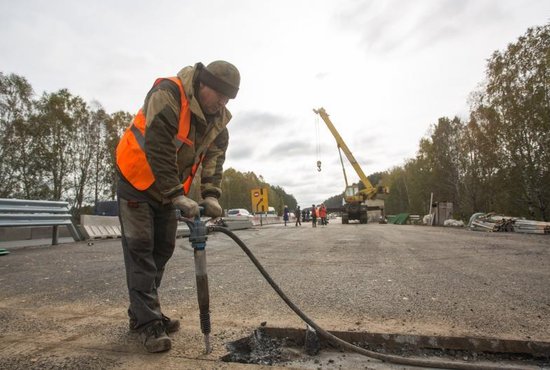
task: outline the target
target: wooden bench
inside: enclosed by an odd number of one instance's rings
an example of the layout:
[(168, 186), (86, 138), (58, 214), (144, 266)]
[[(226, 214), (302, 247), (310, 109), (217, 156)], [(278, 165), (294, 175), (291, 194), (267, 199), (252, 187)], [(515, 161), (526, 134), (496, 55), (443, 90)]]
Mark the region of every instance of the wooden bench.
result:
[(77, 241), (81, 240), (80, 234), (72, 221), (68, 202), (55, 201), (10, 199), (0, 198), (0, 227), (33, 227), (50, 226), (53, 228), (52, 233), (52, 245), (58, 245), (58, 226), (67, 226), (74, 240)]

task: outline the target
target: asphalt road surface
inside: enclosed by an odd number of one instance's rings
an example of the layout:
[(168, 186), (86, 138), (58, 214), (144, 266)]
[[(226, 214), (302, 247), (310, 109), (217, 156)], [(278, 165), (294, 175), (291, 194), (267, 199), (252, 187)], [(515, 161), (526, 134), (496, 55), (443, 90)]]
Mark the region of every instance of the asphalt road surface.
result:
[[(270, 225), (236, 232), (288, 296), (318, 324), (328, 330), (481, 337), (543, 341), (550, 342), (550, 236), (477, 232), (453, 228), (367, 224), (340, 225), (334, 222), (325, 227)], [(178, 239), (175, 253), (168, 265), (160, 291), (163, 313), (182, 321), (182, 329), (173, 335), (173, 350), (162, 354), (146, 354), (127, 329), (127, 295), (120, 240), (95, 240), (92, 246), (85, 242), (63, 244), (57, 246), (7, 247), (12, 253), (0, 257), (0, 369), (127, 369), (144, 368), (167, 369), (249, 369), (263, 366), (225, 363), (219, 359), (227, 352), (225, 343), (247, 336), (264, 321), (270, 327), (303, 328), (304, 324), (275, 293), (236, 244), (223, 234), (211, 234), (207, 244), (213, 352), (205, 356), (199, 325), (192, 250), (187, 239)]]

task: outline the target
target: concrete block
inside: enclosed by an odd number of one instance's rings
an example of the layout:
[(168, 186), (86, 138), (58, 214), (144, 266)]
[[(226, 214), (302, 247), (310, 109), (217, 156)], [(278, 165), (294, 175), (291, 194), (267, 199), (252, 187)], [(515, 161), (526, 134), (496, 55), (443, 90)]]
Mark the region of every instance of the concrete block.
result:
[(108, 216), (86, 215), (81, 215), (81, 230), (85, 239), (98, 239), (117, 238), (121, 237), (121, 230), (119, 220), (117, 216)]

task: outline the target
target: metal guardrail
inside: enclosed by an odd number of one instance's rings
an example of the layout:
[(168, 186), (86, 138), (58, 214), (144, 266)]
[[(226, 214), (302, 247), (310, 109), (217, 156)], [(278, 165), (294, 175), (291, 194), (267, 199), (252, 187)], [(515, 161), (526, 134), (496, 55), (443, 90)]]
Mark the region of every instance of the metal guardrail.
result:
[(52, 226), (52, 245), (58, 244), (58, 226), (67, 226), (74, 240), (78, 242), (81, 238), (79, 233), (72, 221), (68, 202), (54, 201), (10, 199), (0, 198), (0, 227), (22, 227), (45, 226)]

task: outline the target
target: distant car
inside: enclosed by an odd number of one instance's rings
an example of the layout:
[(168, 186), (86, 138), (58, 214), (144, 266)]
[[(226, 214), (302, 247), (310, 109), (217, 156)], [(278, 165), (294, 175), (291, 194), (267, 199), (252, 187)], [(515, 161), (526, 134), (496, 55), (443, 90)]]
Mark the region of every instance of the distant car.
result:
[(253, 217), (253, 215), (249, 213), (246, 209), (242, 209), (238, 208), (239, 209), (229, 209), (227, 213), (227, 216), (230, 217), (242, 216), (247, 217)]

